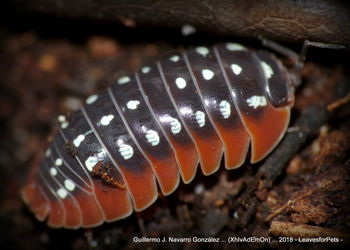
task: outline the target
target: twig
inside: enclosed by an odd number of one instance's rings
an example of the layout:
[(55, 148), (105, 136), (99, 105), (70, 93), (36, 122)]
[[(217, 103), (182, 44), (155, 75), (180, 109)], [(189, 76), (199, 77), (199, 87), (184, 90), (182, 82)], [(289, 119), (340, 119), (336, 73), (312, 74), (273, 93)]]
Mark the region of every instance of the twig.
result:
[[(293, 199), (294, 200), (288, 200), (285, 204), (281, 206), (277, 209), (275, 210), (271, 213), (265, 219), (266, 222), (270, 221), (279, 214), (285, 211), (286, 210), (297, 201), (297, 200)], [(298, 197), (298, 201), (299, 199), (300, 200), (312, 194), (313, 193), (309, 192), (300, 197)]]
[(346, 233), (341, 232), (330, 229), (317, 226), (312, 226), (304, 224), (288, 222), (276, 221), (272, 221), (269, 233), (273, 235), (280, 236), (282, 235), (286, 237), (316, 238), (320, 237), (324, 238), (329, 237), (336, 237), (340, 240), (350, 240), (350, 235)]
[(330, 180), (326, 180), (326, 181), (321, 182), (321, 184), (313, 187), (309, 190), (306, 192), (301, 192), (301, 194), (289, 200), (283, 205), (270, 213), (265, 219), (265, 222), (269, 222), (270, 221), (279, 214), (283, 212), (289, 208), (294, 204), (299, 201), (302, 200), (320, 190), (324, 190), (328, 188), (333, 185), (334, 185), (334, 181)]
[(332, 111), (350, 102), (350, 91), (347, 95), (342, 98), (339, 99), (332, 103), (328, 105), (327, 104), (327, 109), (330, 111)]

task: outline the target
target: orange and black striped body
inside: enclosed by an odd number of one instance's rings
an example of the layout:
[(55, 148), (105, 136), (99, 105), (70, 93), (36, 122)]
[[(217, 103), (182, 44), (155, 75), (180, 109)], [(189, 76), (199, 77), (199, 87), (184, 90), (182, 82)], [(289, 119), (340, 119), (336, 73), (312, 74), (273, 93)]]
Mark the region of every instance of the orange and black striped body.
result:
[(75, 228), (96, 226), (106, 221), (113, 221), (129, 216), (133, 210), (140, 211), (147, 208), (157, 199), (158, 191), (157, 182), (163, 195), (171, 194), (177, 187), (181, 178), (187, 184), (194, 178), (199, 162), (204, 175), (210, 175), (219, 169), (221, 159), (224, 153), (226, 169), (232, 169), (241, 166), (244, 162), (251, 144), (251, 163), (258, 162), (271, 152), (283, 136), (289, 123), (290, 109), (293, 104), (293, 90), (287, 70), (273, 54), (265, 51), (253, 51), (233, 42), (212, 47), (199, 47), (167, 56), (131, 75), (122, 76), (104, 92), (89, 97), (79, 111), (72, 113), (69, 119), (64, 116), (59, 116), (60, 126), (44, 156), (42, 162), (34, 167), (22, 192), (24, 199), (39, 220), (46, 220), (51, 227)]

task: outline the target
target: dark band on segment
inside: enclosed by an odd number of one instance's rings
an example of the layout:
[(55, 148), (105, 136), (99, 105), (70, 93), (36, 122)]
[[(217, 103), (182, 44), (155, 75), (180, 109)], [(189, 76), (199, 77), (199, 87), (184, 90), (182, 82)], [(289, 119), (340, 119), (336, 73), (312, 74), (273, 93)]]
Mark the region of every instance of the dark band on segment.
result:
[(209, 119), (201, 100), (194, 85), (193, 80), (183, 56), (177, 55), (172, 56), (174, 57), (162, 59), (159, 64), (162, 76), (168, 93), (186, 126), (196, 146), (198, 154), (200, 158), (201, 167), (204, 174), (208, 175), (215, 172), (219, 167), (223, 152), (223, 146), (221, 141)]
[(196, 47), (198, 48), (188, 50), (185, 56), (189, 67), (193, 74), (199, 93), (214, 126), (225, 146), (225, 162), (226, 168), (236, 168), (244, 163), (249, 144), (249, 137), (244, 127), (238, 114), (231, 96), (230, 91), (227, 85), (219, 63), (215, 55), (215, 50), (204, 47)]
[(115, 84), (110, 87), (109, 92), (118, 111), (121, 118), (123, 118), (123, 122), (135, 139), (135, 141), (139, 146), (139, 148), (150, 162), (161, 188), (163, 194), (169, 194), (175, 190), (179, 182), (179, 175), (177, 163), (171, 147), (158, 124), (152, 115), (145, 101), (143, 96), (138, 87), (137, 81), (137, 77), (133, 76), (129, 76), (128, 82), (123, 84)]
[(154, 114), (154, 116), (158, 121), (173, 148), (180, 170), (181, 175), (185, 183), (189, 182), (194, 178), (198, 163), (198, 155), (194, 144), (168, 95), (158, 67), (153, 65), (152, 65), (149, 72), (146, 74), (139, 74), (139, 86), (143, 93), (146, 97), (145, 100), (149, 105), (151, 110)]
[(241, 118), (252, 142), (252, 149), (251, 162), (257, 162), (266, 156), (275, 146), (279, 142), (287, 128), (289, 122), (290, 112), (290, 107), (286, 107), (277, 109), (272, 106), (266, 93), (267, 87), (267, 79), (270, 73), (268, 69), (263, 67), (259, 58), (253, 52), (241, 47), (236, 47), (232, 51), (223, 45), (217, 46), (218, 55), (221, 60), (223, 68), (228, 80), (228, 84), (232, 91), (232, 95), (238, 109)]
[(291, 105), (293, 101), (293, 94), (291, 88), (291, 80), (289, 79), (289, 75), (287, 71), (279, 60), (272, 54), (265, 51), (257, 51), (256, 55), (260, 58), (260, 62), (261, 66), (265, 71), (267, 76), (267, 91), (269, 99), (271, 103), (274, 107), (279, 107)]

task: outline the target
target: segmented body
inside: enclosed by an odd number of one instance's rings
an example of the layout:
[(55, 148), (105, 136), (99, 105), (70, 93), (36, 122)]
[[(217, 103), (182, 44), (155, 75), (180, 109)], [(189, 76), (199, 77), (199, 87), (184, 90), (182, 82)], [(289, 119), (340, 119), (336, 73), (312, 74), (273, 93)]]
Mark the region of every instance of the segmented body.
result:
[(254, 163), (264, 158), (279, 142), (288, 127), (293, 95), (287, 70), (272, 54), (265, 51), (253, 51), (233, 42), (212, 47), (199, 47), (164, 57), (152, 65), (146, 66), (134, 74), (120, 77), (105, 92), (90, 96), (80, 110), (73, 113), (69, 119), (64, 116), (59, 117), (60, 127), (45, 155), (43, 161), (34, 168), (22, 193), (23, 197), (39, 220), (47, 219), (49, 226), (72, 228), (96, 226), (105, 221), (112, 221), (126, 217), (131, 214), (133, 210), (140, 211), (151, 205), (158, 197), (157, 181), (163, 195), (171, 194), (177, 187), (181, 178), (187, 184), (194, 178), (199, 163), (204, 174), (209, 175), (218, 170), (222, 156), (225, 154), (225, 165), (227, 169), (237, 168), (244, 163), (249, 148), (251, 144), (251, 162)]

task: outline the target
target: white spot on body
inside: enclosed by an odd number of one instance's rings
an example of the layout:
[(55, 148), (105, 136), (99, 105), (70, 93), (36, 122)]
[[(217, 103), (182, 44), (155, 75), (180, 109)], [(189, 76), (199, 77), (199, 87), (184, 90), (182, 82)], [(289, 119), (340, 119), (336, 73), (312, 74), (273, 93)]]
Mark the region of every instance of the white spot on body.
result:
[(195, 49), (197, 53), (205, 57), (209, 54), (209, 49), (205, 47), (201, 46), (202, 47), (198, 47)]
[(64, 182), (65, 188), (70, 191), (73, 191), (75, 189), (75, 185), (73, 181), (69, 179), (66, 179)]
[(221, 101), (219, 105), (220, 111), (224, 118), (225, 119), (226, 119), (230, 116), (231, 112), (231, 106), (229, 102), (225, 100)]
[(55, 161), (55, 165), (57, 166), (61, 166), (63, 163), (62, 159), (61, 158), (57, 158)]
[(239, 65), (235, 64), (232, 64), (230, 65), (232, 70), (235, 75), (239, 75), (241, 73), (242, 69)]
[(102, 148), (101, 153), (100, 151), (97, 155), (97, 158), (102, 160), (106, 155), (106, 153), (105, 149)]
[(67, 120), (66, 116), (62, 115), (59, 115), (58, 118), (58, 120), (60, 123), (61, 128), (64, 129), (67, 127), (68, 127), (69, 124)]
[(93, 95), (89, 96), (86, 100), (87, 105), (88, 104), (92, 104), (93, 103), (98, 99), (98, 95)]
[(159, 144), (160, 140), (160, 138), (157, 132), (153, 130), (147, 130), (146, 133), (146, 138), (148, 142), (149, 143), (153, 146), (155, 146)]
[(177, 77), (175, 81), (176, 84), (179, 89), (184, 89), (186, 87), (187, 83), (185, 79), (181, 77)]
[(110, 115), (112, 114), (104, 116), (103, 116), (100, 121), (101, 125), (106, 126), (108, 126), (113, 119), (114, 117), (114, 115)]
[(84, 136), (86, 136), (93, 133), (93, 131), (92, 130), (88, 130), (88, 131), (84, 133)]
[(225, 46), (227, 50), (232, 51), (238, 51), (247, 50), (246, 47), (243, 46), (239, 44), (235, 43), (226, 43), (226, 46)]
[(68, 127), (69, 123), (69, 122), (66, 121), (61, 123), (61, 128), (64, 129)]
[(264, 72), (266, 78), (269, 79), (270, 79), (274, 72), (273, 71), (272, 67), (268, 64), (263, 61), (261, 62), (261, 66)]
[(57, 174), (57, 169), (53, 167), (51, 167), (50, 170), (50, 175), (52, 176), (56, 176)]
[(265, 106), (267, 105), (267, 101), (265, 97), (266, 96), (253, 96), (249, 98), (248, 97), (247, 102), (249, 107), (253, 107), (255, 109), (259, 107), (260, 106)]
[(146, 66), (141, 69), (142, 73), (146, 74), (150, 72), (151, 68), (147, 66)]
[(130, 77), (126, 76), (122, 76), (124, 77), (119, 78), (117, 82), (118, 82), (119, 85), (122, 85), (128, 83), (130, 81)]
[(45, 156), (48, 157), (51, 155), (51, 152), (50, 148), (48, 148), (45, 153)]
[(169, 60), (173, 62), (178, 62), (180, 58), (178, 55), (174, 55), (170, 57)]
[(201, 127), (205, 126), (205, 113), (201, 111), (197, 111), (195, 114), (195, 118), (200, 128)]
[(171, 130), (173, 134), (178, 134), (181, 130), (181, 124), (178, 119), (174, 118), (171, 117), (170, 124), (171, 126)]
[(127, 107), (128, 109), (133, 110), (137, 109), (137, 107), (140, 103), (140, 101), (136, 100), (131, 100), (127, 102)]
[(181, 29), (181, 32), (183, 36), (187, 36), (192, 34), (196, 32), (196, 28), (191, 25), (183, 25)]
[(118, 150), (121, 155), (124, 159), (125, 160), (126, 160), (130, 159), (133, 155), (134, 152), (132, 147), (130, 145), (126, 144), (122, 144), (121, 146), (120, 144), (119, 150)]
[(66, 117), (63, 115), (59, 115), (58, 117), (58, 121), (61, 122), (61, 123), (66, 121)]
[(206, 80), (211, 80), (214, 76), (214, 72), (208, 69), (203, 69), (202, 72), (203, 78)]
[(98, 163), (98, 158), (94, 156), (90, 156), (85, 162), (85, 165), (87, 169), (91, 172), (92, 171), (94, 166)]
[(73, 141), (73, 145), (74, 143), (75, 147), (79, 147), (81, 143), (85, 138), (86, 137), (82, 134), (78, 135)]
[(62, 199), (66, 198), (68, 194), (67, 190), (63, 188), (61, 188), (56, 191), (56, 192), (58, 196)]

